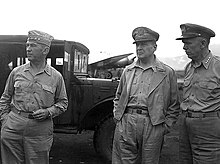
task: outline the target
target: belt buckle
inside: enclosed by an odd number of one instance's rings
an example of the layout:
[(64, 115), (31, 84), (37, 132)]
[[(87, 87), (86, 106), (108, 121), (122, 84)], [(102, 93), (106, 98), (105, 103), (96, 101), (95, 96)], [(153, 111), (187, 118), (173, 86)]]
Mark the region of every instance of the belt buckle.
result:
[(198, 118), (201, 118), (199, 119), (204, 118), (205, 118), (206, 114), (204, 113), (198, 113)]
[(31, 112), (29, 115), (28, 113), (28, 118), (30, 119), (34, 119), (33, 115), (32, 114)]
[(192, 117), (192, 114), (191, 113), (187, 111), (186, 113), (186, 117)]
[(201, 114), (203, 119), (204, 118), (206, 117), (206, 114), (204, 113)]
[(137, 111), (135, 111), (139, 114), (142, 114), (142, 110), (141, 109), (137, 109)]
[(190, 112), (187, 112), (187, 117), (194, 118), (199, 118), (198, 115), (195, 114)]
[(200, 119), (205, 117), (205, 114), (203, 113), (195, 113), (187, 112), (188, 117), (193, 118), (200, 118)]

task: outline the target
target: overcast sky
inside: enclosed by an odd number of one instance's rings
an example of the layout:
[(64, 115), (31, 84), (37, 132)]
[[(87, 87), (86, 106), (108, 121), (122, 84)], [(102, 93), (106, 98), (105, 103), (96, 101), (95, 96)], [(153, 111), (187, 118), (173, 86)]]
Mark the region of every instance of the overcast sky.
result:
[(132, 0), (36, 0), (2, 0), (0, 13), (1, 17), (0, 35), (26, 35), (28, 31), (34, 29), (43, 31), (52, 35), (57, 39), (74, 41), (82, 43), (90, 49), (90, 54), (89, 63), (94, 62), (109, 57), (126, 53), (135, 53), (135, 45), (132, 44), (133, 40), (131, 34), (133, 29), (139, 26), (146, 26), (156, 31), (160, 34), (160, 38), (158, 42), (158, 48), (155, 54), (160, 57), (179, 56), (184, 54), (182, 42), (174, 40), (181, 35), (179, 25), (183, 23), (193, 23), (207, 26), (216, 32), (216, 37), (211, 39), (211, 44), (220, 44), (220, 29), (219, 14), (220, 16), (219, 0)]

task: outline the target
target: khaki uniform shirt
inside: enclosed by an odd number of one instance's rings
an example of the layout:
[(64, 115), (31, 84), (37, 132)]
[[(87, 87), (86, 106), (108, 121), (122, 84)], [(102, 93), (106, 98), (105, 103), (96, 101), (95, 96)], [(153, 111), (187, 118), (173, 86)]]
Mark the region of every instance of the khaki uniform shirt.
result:
[(191, 62), (186, 66), (184, 83), (183, 90), (183, 101), (181, 104), (182, 111), (183, 110), (198, 111), (203, 112), (207, 112), (219, 110), (220, 106), (220, 61), (218, 57), (212, 55), (211, 51), (207, 56), (201, 63), (197, 64), (197, 65), (192, 62)]
[(2, 116), (5, 113), (10, 113), (10, 104), (12, 104), (18, 109), (22, 111), (35, 111), (39, 109), (43, 109), (47, 108), (49, 111), (51, 116), (54, 117), (65, 111), (67, 109), (68, 101), (64, 81), (62, 75), (56, 70), (52, 66), (47, 65), (43, 71), (39, 73), (34, 76), (30, 73), (30, 62), (21, 66), (14, 68), (10, 74), (6, 83), (5, 89), (3, 94), (0, 100), (0, 111)]
[[(143, 87), (139, 87), (140, 91), (143, 92), (146, 90), (146, 93), (141, 93), (140, 95), (136, 94), (138, 101), (136, 102), (141, 102), (145, 107), (147, 105), (150, 118), (153, 125), (157, 125), (164, 122), (170, 127), (176, 121), (179, 114), (179, 101), (177, 83), (177, 79), (174, 70), (170, 67), (161, 62), (155, 57), (155, 62), (152, 67), (146, 70), (152, 72), (152, 75), (149, 80), (149, 87), (147, 88), (142, 88), (147, 86), (148, 82), (142, 85)], [(123, 71), (116, 93), (114, 101), (114, 107), (113, 112), (115, 120), (120, 120), (123, 116), (125, 109), (128, 105), (129, 102), (135, 104), (136, 101), (131, 101), (135, 99), (129, 97), (132, 95), (131, 93), (132, 83), (134, 78), (135, 72), (134, 66), (137, 62), (133, 62), (132, 64), (126, 67)], [(146, 80), (144, 79), (140, 79), (140, 82)], [(143, 78), (146, 76), (142, 76)], [(132, 91), (134, 93), (135, 90)]]
[(145, 69), (144, 69), (137, 64), (136, 64), (133, 69), (135, 69), (134, 78), (131, 87), (130, 94), (127, 107), (138, 108), (140, 108), (144, 110), (147, 109), (148, 105), (147, 103), (148, 101), (149, 88), (152, 77), (153, 71), (152, 66)]

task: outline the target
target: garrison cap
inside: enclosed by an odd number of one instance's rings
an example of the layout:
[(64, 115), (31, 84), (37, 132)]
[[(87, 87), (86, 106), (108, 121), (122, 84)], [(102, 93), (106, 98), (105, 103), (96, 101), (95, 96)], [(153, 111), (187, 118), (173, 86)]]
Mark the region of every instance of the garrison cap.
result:
[(215, 37), (215, 32), (210, 29), (206, 27), (195, 24), (187, 23), (185, 24), (181, 24), (180, 26), (182, 33), (181, 37), (180, 37), (175, 40), (180, 40), (190, 38), (200, 37), (204, 37), (208, 39), (211, 37)]
[(44, 32), (36, 30), (32, 30), (28, 32), (28, 36), (27, 40), (29, 41), (33, 41), (38, 43), (46, 45), (50, 47), (51, 43), (51, 42), (54, 38), (50, 35)]
[(136, 42), (149, 41), (158, 41), (159, 37), (159, 34), (156, 32), (146, 27), (138, 27), (134, 29), (132, 33), (132, 36), (135, 41), (132, 43), (135, 44)]

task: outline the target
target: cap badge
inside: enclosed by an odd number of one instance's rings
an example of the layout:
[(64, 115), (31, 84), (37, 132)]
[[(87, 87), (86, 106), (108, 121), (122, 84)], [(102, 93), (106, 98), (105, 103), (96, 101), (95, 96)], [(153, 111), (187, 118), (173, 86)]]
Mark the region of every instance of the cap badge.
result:
[(187, 29), (187, 27), (186, 26), (182, 26), (181, 31), (183, 32), (181, 33), (186, 33)]

